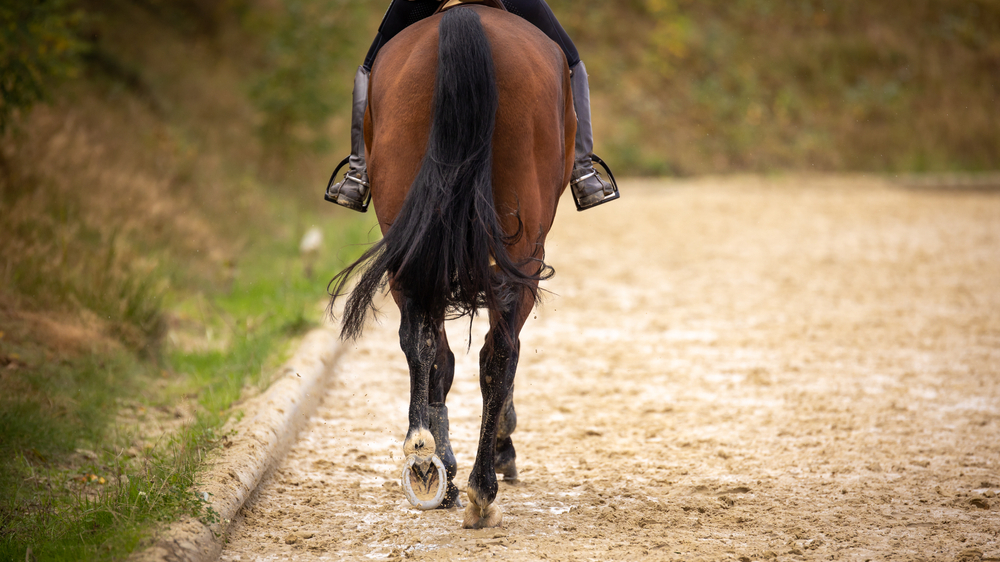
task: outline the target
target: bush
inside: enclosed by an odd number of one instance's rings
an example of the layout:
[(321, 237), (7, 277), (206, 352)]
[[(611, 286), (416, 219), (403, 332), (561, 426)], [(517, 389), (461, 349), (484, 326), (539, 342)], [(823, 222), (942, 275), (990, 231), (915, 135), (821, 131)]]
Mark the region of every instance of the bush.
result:
[(49, 98), (49, 89), (55, 80), (76, 74), (80, 64), (79, 56), (84, 48), (84, 44), (78, 40), (75, 31), (82, 17), (81, 13), (71, 7), (66, 0), (1, 0), (0, 5), (0, 135), (11, 127), (13, 117), (19, 112), (28, 109), (35, 103)]
[(326, 133), (331, 115), (336, 112), (349, 110), (354, 69), (361, 64), (365, 49), (374, 32), (365, 24), (371, 8), (357, 2), (344, 2), (340, 0), (286, 0), (276, 9), (266, 14), (256, 13), (257, 20), (249, 24), (267, 39), (264, 56), (264, 68), (250, 86), (250, 98), (260, 113), (258, 132), (269, 153), (282, 159), (298, 151), (319, 152), (330, 148)]

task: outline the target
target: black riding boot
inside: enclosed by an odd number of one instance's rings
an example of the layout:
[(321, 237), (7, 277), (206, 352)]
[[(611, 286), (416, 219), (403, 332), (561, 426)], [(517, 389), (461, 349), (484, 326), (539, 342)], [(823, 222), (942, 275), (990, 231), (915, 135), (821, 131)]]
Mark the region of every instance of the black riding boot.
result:
[(326, 199), (342, 206), (362, 212), (367, 210), (366, 203), (369, 187), (365, 156), (365, 151), (363, 127), (364, 116), (367, 105), (367, 97), (369, 77), (369, 71), (362, 66), (357, 71), (354, 83), (353, 100), (351, 120), (351, 154), (349, 158), (349, 169), (345, 174), (344, 179), (338, 183), (328, 186), (326, 195)]
[(571, 68), (571, 85), (577, 119), (577, 128), (575, 144), (575, 162), (571, 176), (570, 187), (577, 202), (578, 209), (582, 211), (617, 198), (619, 194), (610, 182), (604, 180), (594, 168), (591, 156), (593, 152), (593, 133), (591, 123), (589, 85), (585, 64), (581, 61)]

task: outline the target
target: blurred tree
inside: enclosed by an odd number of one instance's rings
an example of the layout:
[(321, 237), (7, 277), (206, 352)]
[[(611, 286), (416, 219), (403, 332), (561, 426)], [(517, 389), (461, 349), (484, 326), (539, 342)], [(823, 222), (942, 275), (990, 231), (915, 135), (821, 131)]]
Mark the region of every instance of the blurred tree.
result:
[(691, 49), (690, 44), (694, 35), (693, 22), (687, 14), (678, 8), (676, 0), (644, 0), (644, 7), (647, 13), (652, 19), (654, 23), (647, 39), (649, 45), (646, 64), (665, 78), (671, 78), (677, 71), (677, 63), (687, 57)]
[[(336, 74), (353, 77), (353, 72), (337, 72), (341, 67), (361, 64), (360, 48), (367, 45), (363, 35), (372, 35), (363, 25), (370, 8), (361, 3), (342, 0), (284, 0), (277, 9), (270, 11), (267, 20), (255, 22), (270, 38), (267, 44), (264, 57), (265, 68), (250, 86), (250, 98), (261, 113), (258, 132), (271, 154), (281, 159), (300, 151), (318, 152), (327, 148), (329, 143), (326, 133), (329, 118), (339, 107), (349, 107), (349, 98), (343, 99), (345, 91), (349, 94), (350, 80)], [(333, 88), (343, 82), (346, 86)]]
[(0, 134), (4, 133), (11, 127), (15, 114), (28, 109), (37, 102), (50, 99), (49, 90), (57, 79), (74, 76), (80, 68), (80, 55), (85, 46), (76, 36), (75, 31), (82, 17), (82, 12), (71, 7), (66, 0), (0, 0)]

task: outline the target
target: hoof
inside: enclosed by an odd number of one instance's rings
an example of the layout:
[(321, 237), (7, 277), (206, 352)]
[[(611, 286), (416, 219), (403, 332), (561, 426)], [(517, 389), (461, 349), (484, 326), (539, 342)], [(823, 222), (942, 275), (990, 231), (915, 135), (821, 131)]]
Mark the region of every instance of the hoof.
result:
[(495, 469), (495, 472), (502, 475), (505, 482), (517, 481), (519, 474), (515, 463), (512, 459), (510, 462), (502, 466), (498, 464)]
[(501, 525), (502, 521), (502, 514), (500, 509), (495, 502), (488, 505), (483, 510), (470, 500), (466, 508), (463, 524), (463, 528), (470, 529), (477, 529), (497, 527)]
[(454, 483), (448, 483), (448, 488), (441, 505), (437, 508), (442, 509), (460, 508), (464, 506), (460, 498), (460, 492)]
[(422, 510), (434, 509), (442, 505), (449, 487), (445, 468), (441, 460), (435, 454), (427, 459), (421, 459), (413, 454), (407, 458), (402, 471), (401, 482), (404, 493), (408, 501), (415, 507)]

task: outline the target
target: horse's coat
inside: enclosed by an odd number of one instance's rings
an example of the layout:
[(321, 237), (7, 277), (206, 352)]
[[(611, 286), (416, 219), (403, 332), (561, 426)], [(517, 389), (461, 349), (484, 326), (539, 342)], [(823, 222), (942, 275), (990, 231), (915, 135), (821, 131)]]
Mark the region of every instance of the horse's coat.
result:
[(565, 54), (536, 27), (515, 15), (479, 6), (463, 6), (435, 15), (405, 29), (383, 48), (372, 70), (365, 135), (373, 202), (384, 238), (334, 280), (336, 296), (355, 267), (368, 264), (346, 306), (343, 336), (359, 336), (376, 291), (387, 280), (401, 313), (400, 340), (411, 374), (409, 426), (403, 452), (421, 459), (414, 474), (431, 479), (430, 453), (437, 455), (447, 469), (448, 490), (443, 506), (461, 505), (453, 480), (457, 466), (448, 439), (446, 398), (454, 376), (454, 359), (443, 327), (446, 314), (475, 314), (478, 308), (487, 308), (491, 327), (480, 353), (480, 382), (484, 400), (480, 442), (468, 489), (467, 528), (499, 525), (496, 471), (516, 479), (515, 455), (511, 436), (516, 424), (512, 393), (519, 348), (518, 334), (536, 301), (538, 281), (552, 274), (544, 262), (544, 239), (552, 224), (559, 198), (570, 178), (576, 124)]

